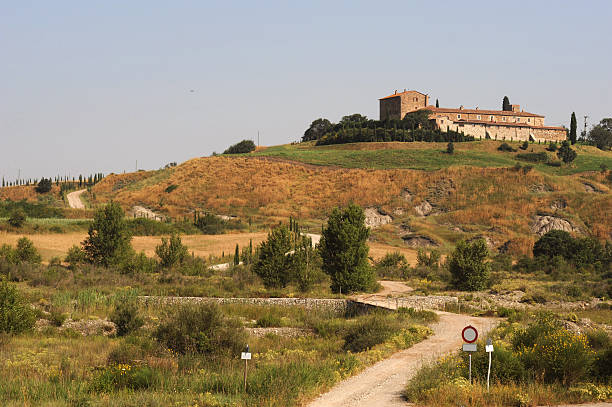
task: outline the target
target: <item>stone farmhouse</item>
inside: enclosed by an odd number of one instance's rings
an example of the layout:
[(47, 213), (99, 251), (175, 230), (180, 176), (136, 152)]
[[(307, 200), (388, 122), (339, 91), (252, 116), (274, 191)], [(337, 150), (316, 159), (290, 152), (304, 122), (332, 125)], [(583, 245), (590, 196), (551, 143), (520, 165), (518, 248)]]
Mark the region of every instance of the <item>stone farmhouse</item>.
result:
[(482, 139), (489, 138), (499, 140), (538, 141), (545, 142), (566, 140), (567, 134), (565, 127), (553, 127), (544, 125), (544, 116), (532, 113), (521, 111), (519, 105), (511, 105), (510, 111), (494, 110), (466, 109), (462, 106), (458, 108), (439, 108), (429, 104), (429, 95), (413, 90), (408, 91), (404, 90), (379, 99), (380, 107), (380, 120), (400, 120), (408, 113), (425, 109), (431, 111), (430, 120), (434, 122), (436, 127), (442, 131), (453, 130)]

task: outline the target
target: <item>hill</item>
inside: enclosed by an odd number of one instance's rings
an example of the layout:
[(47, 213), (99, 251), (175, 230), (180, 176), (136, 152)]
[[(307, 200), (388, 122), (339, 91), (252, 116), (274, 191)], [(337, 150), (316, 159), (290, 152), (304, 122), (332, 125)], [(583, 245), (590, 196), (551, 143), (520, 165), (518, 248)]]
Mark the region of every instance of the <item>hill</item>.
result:
[[(601, 164), (612, 167), (612, 154), (587, 146), (577, 146), (578, 158), (571, 167), (517, 161), (517, 153), (498, 152), (499, 141), (456, 143), (455, 155), (445, 154), (445, 143), (361, 143), (318, 147), (308, 143), (270, 147), (245, 155), (195, 158), (175, 167), (161, 170), (108, 176), (92, 189), (92, 200), (99, 203), (114, 199), (126, 207), (141, 205), (174, 218), (192, 216), (193, 211), (207, 211), (221, 215), (234, 215), (246, 222), (268, 226), (294, 216), (313, 231), (319, 229), (331, 208), (352, 201), (369, 208), (375, 222), (392, 221), (374, 230), (372, 240), (410, 247), (434, 245), (443, 249), (461, 239), (480, 236), (486, 237), (491, 247), (514, 253), (527, 253), (538, 234), (550, 228), (563, 228), (578, 234), (591, 234), (603, 239), (612, 238), (612, 202), (607, 172), (599, 171)], [(543, 153), (545, 146), (531, 144), (526, 152)], [(555, 159), (554, 153), (548, 153), (551, 161)]]

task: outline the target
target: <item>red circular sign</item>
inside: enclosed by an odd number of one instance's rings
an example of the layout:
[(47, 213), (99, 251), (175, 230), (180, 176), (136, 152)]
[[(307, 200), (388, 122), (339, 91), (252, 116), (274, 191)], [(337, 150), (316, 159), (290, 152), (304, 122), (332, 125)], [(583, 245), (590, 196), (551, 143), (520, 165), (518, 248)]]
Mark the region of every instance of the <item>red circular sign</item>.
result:
[(462, 337), (465, 342), (470, 343), (476, 342), (478, 338), (478, 332), (475, 327), (474, 327), (470, 325), (465, 327), (462, 331)]

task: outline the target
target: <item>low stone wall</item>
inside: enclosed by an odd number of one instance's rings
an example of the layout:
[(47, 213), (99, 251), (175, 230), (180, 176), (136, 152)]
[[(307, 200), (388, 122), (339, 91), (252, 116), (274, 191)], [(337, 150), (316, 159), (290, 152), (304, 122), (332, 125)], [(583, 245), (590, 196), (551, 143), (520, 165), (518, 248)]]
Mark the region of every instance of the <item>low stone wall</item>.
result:
[(449, 307), (456, 307), (458, 303), (458, 298), (450, 296), (438, 296), (434, 295), (430, 296), (421, 296), (415, 295), (413, 296), (387, 298), (375, 298), (363, 300), (363, 303), (375, 307), (392, 309), (403, 308), (413, 308), (419, 310), (445, 310)]

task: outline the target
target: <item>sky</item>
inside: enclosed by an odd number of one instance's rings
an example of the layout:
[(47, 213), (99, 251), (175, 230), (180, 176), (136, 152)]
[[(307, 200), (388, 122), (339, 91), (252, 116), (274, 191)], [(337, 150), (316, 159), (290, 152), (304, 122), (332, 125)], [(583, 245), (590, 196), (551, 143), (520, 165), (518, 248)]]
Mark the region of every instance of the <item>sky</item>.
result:
[(570, 114), (575, 110), (581, 130), (586, 114), (590, 125), (612, 115), (612, 1), (592, 1), (414, 1), (156, 1), (57, 1), (0, 0), (0, 175), (8, 179), (62, 175), (120, 172), (156, 168), (221, 151), (242, 139), (260, 139), (260, 145), (277, 145), (299, 140), (311, 121), (321, 116), (337, 122), (344, 114), (360, 113), (378, 119), (378, 98), (406, 88), (429, 94), (432, 102), (438, 98), (442, 107), (500, 109), (504, 94), (527, 111), (546, 115), (546, 125), (569, 125)]

